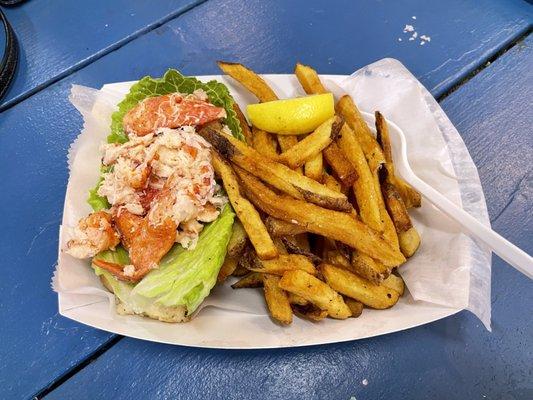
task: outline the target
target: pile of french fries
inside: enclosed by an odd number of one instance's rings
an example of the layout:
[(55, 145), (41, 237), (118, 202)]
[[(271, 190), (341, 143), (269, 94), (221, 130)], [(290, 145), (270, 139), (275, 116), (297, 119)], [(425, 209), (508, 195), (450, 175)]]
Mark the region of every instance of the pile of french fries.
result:
[[(267, 306), (272, 318), (282, 324), (291, 324), (294, 314), (312, 321), (319, 321), (327, 317), (342, 319), (360, 316), (364, 308), (385, 309), (394, 306), (404, 291), (404, 282), (396, 270), (419, 248), (420, 238), (406, 210), (421, 205), (421, 195), (395, 174), (387, 123), (380, 113), (376, 112), (376, 137), (371, 131), (350, 96), (345, 95), (336, 102), (336, 115), (307, 135), (272, 134), (250, 126), (239, 107), (235, 106), (246, 142), (238, 141), (217, 123), (204, 126), (199, 133), (213, 146), (213, 164), (217, 175), (221, 180), (238, 218), (234, 226), (226, 257), (217, 280), (222, 284), (230, 275), (241, 277), (232, 285), (233, 289), (262, 287)], [(240, 83), (262, 102), (277, 100), (276, 94), (261, 77), (241, 64), (218, 62), (222, 71)], [(297, 63), (295, 73), (307, 95), (328, 93), (314, 69)]]

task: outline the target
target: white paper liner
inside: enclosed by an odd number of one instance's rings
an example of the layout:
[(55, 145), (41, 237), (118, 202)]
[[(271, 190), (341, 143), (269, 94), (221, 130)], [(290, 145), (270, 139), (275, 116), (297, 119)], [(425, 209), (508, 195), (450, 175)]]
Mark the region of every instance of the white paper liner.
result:
[[(130, 82), (106, 85), (100, 90), (73, 85), (70, 100), (84, 117), (84, 128), (69, 150), (70, 177), (67, 189), (62, 226), (60, 230), (60, 249), (57, 269), (52, 284), (59, 295), (60, 314), (89, 325), (128, 336), (169, 343), (203, 347), (246, 348), (281, 347), (335, 342), (373, 336), (405, 329), (445, 317), (465, 308), (474, 312), (490, 330), (490, 251), (480, 247), (461, 232), (460, 228), (427, 202), (421, 208), (412, 212), (414, 222), (422, 237), (421, 249), (400, 270), (410, 292), (393, 308), (385, 311), (365, 310), (361, 318), (342, 321), (326, 320), (316, 325), (296, 318), (291, 327), (280, 327), (270, 320), (260, 291), (249, 289), (233, 290), (227, 285), (216, 287), (203, 304), (203, 309), (190, 323), (173, 325), (138, 317), (116, 315), (113, 296), (104, 289), (86, 260), (77, 260), (61, 251), (68, 239), (69, 229), (91, 210), (86, 201), (88, 191), (98, 179), (101, 154), (98, 149), (109, 132), (111, 114), (130, 87)], [(360, 70), (349, 76), (323, 76), (324, 82), (337, 95), (346, 92), (353, 96), (360, 109), (370, 112), (378, 110), (402, 129), (407, 139), (409, 159), (414, 171), (424, 180), (484, 223), (489, 224), (484, 197), (477, 171), (459, 134), (429, 92), (397, 60), (383, 59)], [(304, 94), (293, 75), (264, 75), (281, 98)], [(227, 84), (238, 103), (243, 107), (255, 99), (229, 78), (208, 75), (200, 80), (218, 79)]]

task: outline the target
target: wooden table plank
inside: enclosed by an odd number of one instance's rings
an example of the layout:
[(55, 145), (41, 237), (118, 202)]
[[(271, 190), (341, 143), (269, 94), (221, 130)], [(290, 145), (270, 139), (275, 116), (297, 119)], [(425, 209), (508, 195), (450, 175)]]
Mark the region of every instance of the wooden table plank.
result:
[[(197, 7), (178, 18), (133, 41), (32, 96), (6, 111), (0, 116), (0, 164), (13, 167), (0, 169), (0, 177), (7, 200), (2, 203), (3, 218), (0, 242), (5, 267), (0, 289), (8, 294), (0, 306), (1, 331), (0, 354), (5, 363), (0, 364), (0, 398), (30, 397), (51, 383), (106, 344), (113, 336), (72, 323), (57, 316), (56, 299), (49, 286), (57, 249), (57, 229), (60, 219), (67, 176), (66, 153), (69, 145), (80, 130), (81, 118), (67, 101), (70, 84), (77, 83), (97, 87), (107, 82), (135, 79), (145, 74), (160, 75), (167, 67), (178, 67), (191, 74), (214, 73), (217, 69), (212, 61), (219, 58), (243, 60), (262, 71), (289, 72), (297, 59), (316, 65), (323, 73), (348, 73), (360, 66), (381, 57), (394, 55), (406, 62), (429, 86), (448, 81), (449, 75), (466, 68), (476, 58), (469, 55), (478, 54), (480, 36), (473, 34), (463, 39), (455, 33), (475, 23), (463, 19), (467, 9), (473, 9), (473, 3), (468, 3), (458, 8), (455, 15), (442, 11), (453, 24), (455, 29), (449, 29), (450, 23), (434, 21), (430, 35), (440, 37), (441, 45), (448, 43), (450, 48), (448, 52), (432, 47), (436, 40), (422, 47), (395, 48), (396, 35), (401, 35), (403, 23), (395, 23), (392, 30), (390, 20), (402, 15), (396, 6), (386, 10), (378, 3), (345, 3), (343, 11), (326, 9), (315, 4), (306, 9), (304, 2), (294, 2), (290, 8), (283, 2), (273, 3), (256, 0), (244, 3), (233, 1), (212, 1)], [(480, 19), (487, 24), (490, 19), (507, 23), (514, 21), (519, 29), (509, 28), (507, 38), (519, 33), (525, 17), (518, 2), (511, 2), (508, 9), (494, 0), (494, 5)], [(421, 22), (424, 2), (407, 2), (405, 20), (416, 14)], [(504, 36), (492, 35), (484, 51), (497, 48)], [(337, 42), (349, 43), (355, 37), (354, 51), (346, 51), (347, 46), (339, 46)], [(447, 57), (457, 58), (453, 69), (448, 69)], [(343, 17), (346, 13), (354, 16), (348, 24)], [(319, 38), (322, 44), (317, 50), (316, 42)], [(446, 64), (435, 72), (430, 72), (442, 64)], [(194, 353), (193, 358), (201, 357), (201, 353)], [(461, 56), (467, 50), (468, 56)]]
[[(123, 399), (139, 397), (160, 398), (224, 398), (348, 399), (407, 398), (412, 399), (449, 398), (452, 390), (455, 398), (526, 399), (532, 396), (531, 371), (533, 321), (529, 317), (533, 303), (533, 283), (495, 257), (493, 265), (493, 333), (487, 332), (476, 318), (465, 312), (429, 325), (381, 337), (348, 343), (289, 350), (241, 351), (202, 350), (157, 344), (126, 338), (50, 394), (45, 399), (80, 398), (110, 398)], [(480, 162), (480, 173), (485, 189), (495, 229), (528, 251), (533, 253), (531, 213), (533, 203), (531, 173), (533, 162), (530, 122), (533, 116), (527, 99), (532, 87), (530, 69), (533, 39), (516, 47), (445, 100), (443, 105), (463, 136), (476, 161)], [(490, 182), (501, 182), (507, 178), (513, 182), (494, 186)], [(516, 166), (517, 171), (508, 172), (507, 166)], [(502, 213), (500, 203), (509, 203)], [(501, 153), (507, 154), (505, 159), (499, 159)], [(92, 390), (85, 390), (91, 384)]]
[(51, 2), (43, 0), (28, 1), (17, 7), (3, 9), (17, 35), (21, 51), (18, 71), (9, 93), (0, 104), (0, 111), (55, 80), (62, 77), (100, 57), (120, 45), (173, 18), (204, 0), (160, 0), (147, 2), (126, 0), (92, 0), (89, 5), (86, 1), (74, 0), (56, 0)]

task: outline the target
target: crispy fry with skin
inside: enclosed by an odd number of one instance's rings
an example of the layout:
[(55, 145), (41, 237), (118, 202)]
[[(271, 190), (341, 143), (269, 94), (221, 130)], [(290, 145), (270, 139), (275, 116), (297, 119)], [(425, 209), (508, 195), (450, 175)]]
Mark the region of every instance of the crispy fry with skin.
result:
[(290, 254), (297, 254), (302, 255), (308, 258), (312, 262), (316, 265), (322, 262), (321, 258), (320, 258), (308, 250), (306, 250), (303, 248), (299, 247), (297, 243), (296, 243), (288, 237), (283, 237), (281, 239)]
[(372, 133), (352, 99), (349, 95), (345, 95), (340, 98), (336, 105), (336, 112), (343, 117), (348, 125), (354, 132), (357, 139), (360, 144), (372, 172), (376, 172), (380, 168), (381, 164), (385, 163), (385, 159), (381, 148), (372, 134)]
[(237, 168), (236, 170), (243, 183), (243, 188), (248, 198), (259, 208), (264, 212), (274, 217), (305, 227), (308, 232), (315, 233), (341, 242), (379, 260), (387, 266), (396, 266), (406, 261), (400, 251), (393, 248), (385, 242), (379, 233), (373, 230), (347, 213), (325, 209), (310, 203), (292, 198), (279, 196), (254, 177), (241, 169)]
[(345, 211), (351, 211), (352, 207), (345, 195), (332, 191), (325, 186), (304, 176), (282, 164), (273, 161), (259, 153), (242, 142), (222, 131), (217, 124), (210, 124), (198, 131), (216, 150), (222, 157), (230, 161), (252, 174), (260, 178), (271, 185), (295, 198), (304, 199), (308, 201), (328, 208)]
[(240, 279), (230, 286), (234, 289), (247, 288), (257, 288), (263, 286), (263, 278), (261, 273), (253, 272), (249, 272)]
[(288, 297), (290, 305), (296, 305), (305, 306), (309, 304), (309, 302), (305, 299), (304, 298), (293, 293), (287, 292)]
[(387, 210), (380, 186), (379, 171), (376, 171), (373, 175), (374, 184), (377, 189), (377, 197), (381, 220), (383, 225), (383, 235), (386, 241), (390, 244), (396, 249), (399, 249), (399, 242), (397, 233), (393, 222)]
[(305, 163), (304, 168), (304, 172), (305, 176), (315, 181), (319, 182), (323, 182), (323, 172), (324, 168), (323, 161), (323, 156), (321, 152)]
[(399, 238), (400, 248), (405, 257), (410, 257), (416, 252), (420, 245), (421, 240), (418, 232), (414, 226), (405, 232), (401, 232), (398, 236)]
[(399, 293), (383, 285), (376, 285), (343, 268), (341, 268), (328, 264), (321, 264), (321, 270), (323, 275), (329, 285), (335, 290), (344, 295), (359, 301), (367, 306), (377, 309), (384, 309), (392, 307), (399, 300)]
[(349, 268), (351, 267), (350, 260), (344, 255), (343, 255), (341, 251), (334, 249), (330, 249), (332, 250), (326, 250), (325, 252), (324, 261), (331, 264), (341, 266), (345, 268)]
[(354, 184), (358, 177), (357, 171), (346, 157), (343, 152), (335, 142), (332, 142), (328, 147), (324, 149), (323, 156), (326, 162), (331, 168), (337, 178), (341, 181), (344, 186), (349, 187)]
[(307, 232), (305, 228), (293, 223), (285, 221), (269, 216), (265, 219), (265, 224), (270, 234), (274, 237), (292, 236), (300, 234)]
[(253, 145), (252, 137), (252, 133), (245, 116), (244, 115), (238, 104), (236, 102), (233, 104), (233, 108), (236, 114), (239, 121), (240, 127), (246, 142), (249, 146)]
[(263, 283), (265, 299), (272, 318), (281, 323), (287, 325), (292, 323), (292, 310), (286, 292), (279, 287), (280, 276), (265, 274), (263, 276)]
[(337, 142), (339, 146), (358, 174), (358, 178), (354, 183), (353, 188), (359, 209), (359, 214), (363, 222), (376, 231), (383, 231), (383, 223), (381, 219), (379, 206), (378, 195), (374, 183), (372, 174), (361, 147), (354, 133), (348, 125), (345, 123), (341, 129), (340, 136)]
[(258, 98), (260, 102), (264, 102), (273, 101), (278, 99), (276, 95), (273, 91), (263, 79), (253, 71), (238, 63), (234, 63), (219, 61), (217, 63), (220, 69), (226, 74), (230, 76), (237, 81)]
[(224, 282), (228, 276), (232, 275), (236, 268), (238, 263), (238, 259), (234, 257), (228, 256), (227, 256), (224, 261), (223, 265), (219, 271), (217, 278), (217, 283), (220, 284)]
[(359, 317), (362, 313), (364, 307), (363, 303), (360, 302), (349, 297), (343, 296), (343, 298), (345, 302), (350, 309), (352, 313), (351, 317), (355, 318)]
[(390, 179), (390, 183), (394, 184), (403, 200), (406, 207), (408, 208), (421, 206), (421, 195), (401, 178), (395, 175), (394, 165), (392, 155), (392, 148), (389, 133), (388, 126), (385, 119), (382, 114), (377, 111), (375, 112), (376, 128), (377, 133), (376, 136), (378, 142), (382, 148), (385, 160), (385, 167), (388, 173), (388, 179)]
[(307, 94), (323, 94), (329, 92), (322, 84), (315, 70), (308, 66), (304, 65), (300, 63), (297, 63), (294, 72), (298, 80)]
[(232, 234), (228, 243), (227, 250), (227, 255), (233, 257), (239, 257), (244, 251), (246, 247), (248, 241), (248, 237), (244, 228), (242, 224), (239, 220), (235, 220), (232, 229)]
[(243, 258), (242, 256), (235, 270), (232, 275), (233, 276), (238, 277), (242, 277), (246, 275), (250, 272), (241, 261), (243, 260)]
[(378, 285), (382, 283), (390, 274), (391, 268), (384, 265), (382, 263), (363, 253), (355, 251), (353, 251), (351, 258), (351, 269), (359, 275), (372, 282)]
[(302, 255), (292, 254), (280, 254), (277, 259), (269, 260), (260, 260), (252, 254), (248, 256), (251, 260), (248, 265), (248, 269), (252, 271), (282, 276), (286, 271), (293, 270), (302, 270), (312, 275), (316, 275), (316, 269), (308, 258)]
[(277, 160), (287, 165), (292, 169), (299, 167), (319, 154), (327, 147), (331, 144), (332, 140), (336, 137), (343, 123), (341, 118), (333, 117), (323, 123), (313, 132), (308, 135), (303, 139), (289, 149), (278, 156)]
[(411, 220), (404, 203), (396, 188), (386, 180), (381, 183), (382, 194), (383, 194), (387, 210), (394, 224), (397, 233), (405, 232), (413, 227)]
[(274, 159), (278, 156), (277, 149), (277, 145), (272, 134), (254, 127), (252, 129), (252, 147), (259, 153), (263, 156), (270, 159)]
[(260, 258), (265, 259), (275, 258), (278, 254), (277, 249), (272, 240), (257, 211), (249, 201), (241, 195), (237, 178), (230, 166), (214, 151), (212, 154), (212, 163), (215, 170), (222, 180), (230, 201), (250, 240)]
[(404, 293), (405, 288), (405, 284), (403, 280), (400, 276), (393, 274), (391, 274), (387, 279), (383, 280), (382, 285), (394, 290), (399, 293), (401, 297)]
[(342, 186), (340, 182), (330, 174), (324, 173), (324, 177), (323, 182), (325, 186), (334, 191), (338, 192), (342, 192)]
[(314, 304), (321, 309), (327, 311), (329, 316), (338, 319), (345, 319), (351, 316), (351, 312), (340, 295), (328, 285), (315, 277), (301, 270), (293, 270), (285, 273), (279, 282), (279, 286), (284, 290), (298, 295)]

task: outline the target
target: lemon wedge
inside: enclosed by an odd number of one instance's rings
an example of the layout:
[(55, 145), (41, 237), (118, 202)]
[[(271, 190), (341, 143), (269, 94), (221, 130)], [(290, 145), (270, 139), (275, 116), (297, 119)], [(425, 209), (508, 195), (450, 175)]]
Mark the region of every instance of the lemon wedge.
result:
[(262, 130), (273, 133), (282, 134), (304, 134), (312, 131), (328, 119), (334, 116), (334, 99), (332, 93), (321, 94), (283, 100), (279, 100), (256, 104), (251, 104), (247, 106), (247, 110), (250, 121), (253, 125)]

